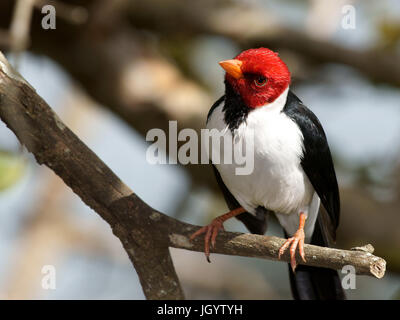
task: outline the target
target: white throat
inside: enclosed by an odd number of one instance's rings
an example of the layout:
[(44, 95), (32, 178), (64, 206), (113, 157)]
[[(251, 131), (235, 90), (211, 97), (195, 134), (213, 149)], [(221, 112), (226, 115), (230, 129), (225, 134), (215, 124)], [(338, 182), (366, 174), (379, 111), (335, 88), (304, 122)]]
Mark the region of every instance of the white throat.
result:
[(281, 95), (272, 102), (270, 103), (268, 103), (258, 108), (265, 108), (269, 110), (267, 111), (274, 112), (281, 112), (284, 107), (286, 103), (287, 97), (289, 90), (289, 85), (281, 94)]

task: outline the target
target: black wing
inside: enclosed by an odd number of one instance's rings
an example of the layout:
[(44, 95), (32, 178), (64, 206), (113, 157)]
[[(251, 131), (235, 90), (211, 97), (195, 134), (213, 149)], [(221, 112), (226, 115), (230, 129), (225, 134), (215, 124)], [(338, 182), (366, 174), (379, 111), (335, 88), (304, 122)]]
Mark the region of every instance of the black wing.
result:
[[(329, 215), (333, 228), (332, 236), (335, 240), (335, 232), (339, 223), (340, 211), (340, 202), (338, 186), (332, 158), (326, 137), (323, 128), (315, 114), (304, 105), (299, 98), (289, 91), (287, 101), (283, 111), (299, 126), (304, 138), (304, 153), (301, 162), (302, 167), (318, 195), (324, 207)], [(319, 219), (320, 223), (323, 220)]]
[(215, 109), (224, 101), (225, 97), (225, 95), (222, 96), (213, 104), (208, 113), (207, 118), (207, 122), (208, 122), (210, 117)]

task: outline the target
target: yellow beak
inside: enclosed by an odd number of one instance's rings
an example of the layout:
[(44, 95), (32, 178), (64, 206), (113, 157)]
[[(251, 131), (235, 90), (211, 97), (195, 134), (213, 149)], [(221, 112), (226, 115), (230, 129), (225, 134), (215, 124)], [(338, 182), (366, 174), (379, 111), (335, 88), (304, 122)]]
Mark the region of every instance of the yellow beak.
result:
[(241, 67), (243, 63), (242, 61), (236, 59), (232, 59), (230, 60), (226, 60), (219, 62), (220, 66), (230, 75), (236, 79), (238, 79), (243, 78), (243, 74), (241, 70)]

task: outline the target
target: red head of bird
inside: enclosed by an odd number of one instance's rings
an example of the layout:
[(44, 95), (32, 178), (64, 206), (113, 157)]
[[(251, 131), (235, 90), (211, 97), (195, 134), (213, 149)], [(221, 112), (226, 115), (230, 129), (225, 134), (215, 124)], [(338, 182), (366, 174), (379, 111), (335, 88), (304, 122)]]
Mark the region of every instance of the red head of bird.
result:
[(278, 56), (278, 54), (266, 48), (259, 48), (257, 49), (250, 49), (242, 52), (233, 59), (219, 62), (221, 66), (226, 72), (226, 80), (241, 97), (246, 105), (251, 108), (256, 108), (271, 103), (283, 93), (288, 88), (290, 81), (290, 73), (287, 66)]

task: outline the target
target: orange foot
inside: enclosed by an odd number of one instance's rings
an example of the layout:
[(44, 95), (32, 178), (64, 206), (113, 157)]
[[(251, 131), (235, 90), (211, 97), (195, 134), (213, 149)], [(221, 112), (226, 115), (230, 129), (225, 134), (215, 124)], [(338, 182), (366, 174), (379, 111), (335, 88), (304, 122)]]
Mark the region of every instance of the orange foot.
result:
[(192, 240), (201, 234), (205, 233), (205, 253), (207, 261), (210, 262), (210, 239), (212, 248), (215, 248), (216, 242), (216, 238), (220, 229), (224, 230), (223, 223), (230, 218), (246, 211), (241, 207), (240, 207), (216, 218), (208, 225), (201, 228), (190, 236), (190, 240)]
[(300, 213), (300, 219), (299, 228), (294, 235), (290, 238), (286, 240), (286, 241), (281, 247), (279, 251), (278, 258), (280, 259), (281, 255), (285, 252), (288, 247), (290, 246), (290, 256), (291, 258), (290, 263), (293, 271), (294, 273), (297, 265), (295, 256), (297, 245), (299, 248), (299, 253), (303, 261), (306, 262), (304, 250), (304, 241), (305, 237), (304, 230), (304, 226), (306, 217), (304, 213)]

